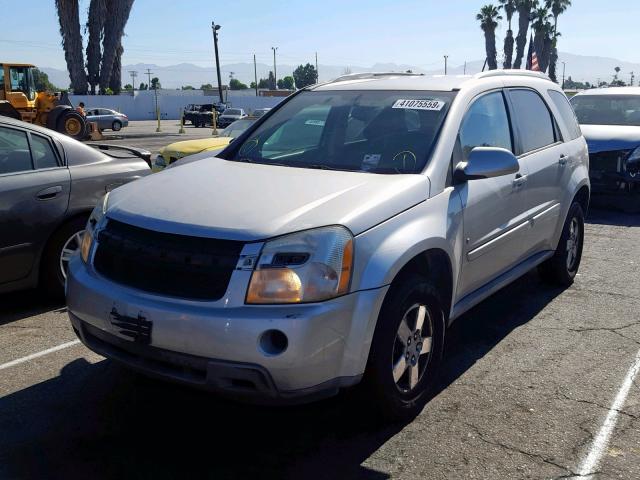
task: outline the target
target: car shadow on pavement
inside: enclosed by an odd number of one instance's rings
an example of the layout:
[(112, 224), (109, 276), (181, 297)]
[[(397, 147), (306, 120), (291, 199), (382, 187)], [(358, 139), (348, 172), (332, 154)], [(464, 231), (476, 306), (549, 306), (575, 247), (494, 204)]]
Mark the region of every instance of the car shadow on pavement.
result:
[(615, 210), (600, 208), (590, 208), (586, 221), (588, 224), (606, 225), (615, 226), (636, 227), (640, 227), (640, 214), (626, 213)]
[(57, 301), (49, 299), (43, 293), (38, 290), (28, 290), (4, 294), (0, 294), (0, 325), (2, 325), (19, 320), (52, 311), (59, 311), (67, 308), (62, 300)]
[[(359, 392), (346, 392), (337, 397), (310, 405), (278, 408), (253, 406), (223, 400), (208, 393), (145, 378), (106, 360), (93, 364), (79, 358), (64, 366), (57, 377), (20, 390), (0, 400), (0, 478), (216, 478), (272, 478), (339, 479), (352, 478), (378, 480), (389, 478), (389, 474), (362, 466), (363, 462), (403, 428), (405, 424), (385, 424), (375, 420), (364, 406)], [(451, 328), (443, 375), (435, 395), (444, 390), (517, 327), (527, 322), (563, 290), (544, 286), (535, 273), (530, 273), (461, 317)]]

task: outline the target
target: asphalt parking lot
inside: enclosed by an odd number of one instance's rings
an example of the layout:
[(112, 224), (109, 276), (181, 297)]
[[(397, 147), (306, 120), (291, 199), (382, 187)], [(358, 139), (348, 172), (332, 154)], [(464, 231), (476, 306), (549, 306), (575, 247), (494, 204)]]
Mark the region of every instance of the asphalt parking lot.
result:
[[(185, 133), (179, 134), (180, 122), (175, 120), (161, 120), (160, 132), (156, 132), (157, 126), (157, 121), (153, 120), (146, 120), (142, 121), (131, 121), (128, 126), (117, 132), (106, 130), (102, 132), (104, 137), (102, 140), (86, 142), (89, 143), (105, 143), (117, 145), (123, 145), (147, 149), (155, 155), (163, 147), (174, 142), (204, 138), (208, 138), (212, 136), (213, 131), (211, 127), (201, 128), (196, 128), (190, 124), (184, 126)], [(222, 130), (218, 128), (218, 132)]]
[(285, 408), (258, 407), (222, 401), (212, 395), (140, 377), (90, 352), (75, 340), (63, 305), (50, 304), (35, 292), (22, 292), (0, 297), (0, 478), (296, 478), (435, 479), (574, 478), (594, 447), (605, 420), (616, 419), (610, 442), (600, 445), (603, 457), (595, 478), (640, 479), (640, 384), (634, 382), (625, 401), (613, 412), (609, 409), (640, 349), (640, 217), (601, 211), (591, 213), (587, 228), (582, 268), (575, 284), (567, 290), (546, 287), (533, 272), (482, 303), (456, 322), (449, 334), (445, 370), (438, 392), (418, 417), (408, 424), (384, 425), (371, 418), (361, 406), (367, 401), (354, 392), (311, 405)]

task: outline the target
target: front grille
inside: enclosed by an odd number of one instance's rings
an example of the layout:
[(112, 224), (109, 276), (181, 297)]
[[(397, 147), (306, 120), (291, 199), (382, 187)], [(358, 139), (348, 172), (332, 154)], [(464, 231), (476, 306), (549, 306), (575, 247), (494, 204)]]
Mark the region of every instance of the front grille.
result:
[(617, 173), (621, 172), (624, 158), (629, 154), (629, 150), (620, 150), (616, 151), (612, 151), (595, 153), (590, 154), (590, 170), (594, 172), (607, 173)]
[(115, 282), (152, 293), (191, 299), (215, 301), (220, 299), (225, 294), (231, 275), (237, 264), (240, 253), (243, 246), (243, 242), (195, 237), (157, 232), (137, 227), (109, 219), (106, 227), (98, 233), (98, 245), (94, 259), (94, 267), (98, 273)]

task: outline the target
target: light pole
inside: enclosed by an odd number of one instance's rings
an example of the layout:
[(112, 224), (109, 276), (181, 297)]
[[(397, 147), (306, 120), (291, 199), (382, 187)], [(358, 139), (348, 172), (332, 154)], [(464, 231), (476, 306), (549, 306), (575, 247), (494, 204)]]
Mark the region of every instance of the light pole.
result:
[(218, 87), (220, 103), (224, 103), (223, 100), (221, 77), (219, 57), (218, 48), (218, 31), (221, 27), (220, 25), (216, 25), (214, 21), (212, 21), (212, 30), (213, 34), (215, 55), (217, 75)]
[(447, 75), (447, 69), (448, 55), (444, 55), (444, 74)]
[(566, 62), (561, 62), (563, 65), (562, 83), (562, 88), (564, 91), (565, 85), (565, 78)]
[(276, 60), (276, 52), (278, 48), (279, 47), (271, 47), (272, 51), (273, 49), (274, 65), (274, 84), (276, 91), (277, 89), (277, 79)]

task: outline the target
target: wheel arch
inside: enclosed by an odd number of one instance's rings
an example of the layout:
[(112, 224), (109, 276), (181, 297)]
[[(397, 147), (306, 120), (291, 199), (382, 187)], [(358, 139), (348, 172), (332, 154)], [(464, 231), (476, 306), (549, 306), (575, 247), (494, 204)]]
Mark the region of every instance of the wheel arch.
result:
[(584, 215), (586, 216), (588, 211), (590, 200), (590, 189), (587, 184), (582, 185), (574, 196), (572, 203), (577, 202), (581, 205)]

